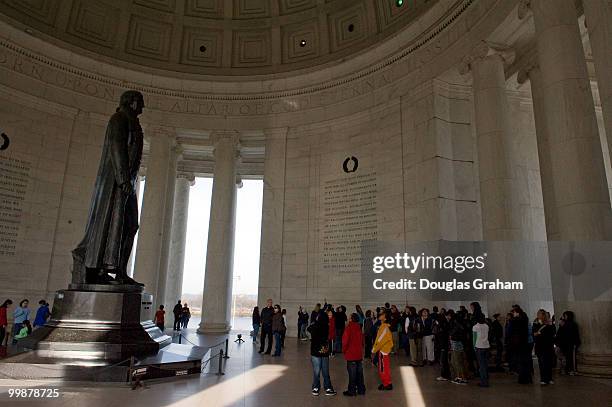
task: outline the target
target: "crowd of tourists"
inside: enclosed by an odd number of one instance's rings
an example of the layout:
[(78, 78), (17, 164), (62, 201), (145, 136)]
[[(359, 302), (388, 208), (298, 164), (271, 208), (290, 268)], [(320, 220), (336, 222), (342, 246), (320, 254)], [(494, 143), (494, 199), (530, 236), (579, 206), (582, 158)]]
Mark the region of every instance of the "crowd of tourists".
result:
[[(43, 326), (47, 321), (51, 314), (49, 308), (49, 304), (45, 299), (38, 302), (39, 306), (34, 316), (34, 320), (31, 322), (31, 312), (28, 299), (24, 299), (12, 310), (13, 322), (12, 327), (9, 327), (8, 319), (9, 313), (14, 301), (10, 299), (6, 299), (0, 306), (0, 346), (4, 346), (10, 343), (15, 344), (18, 339), (24, 338), (31, 334), (33, 330)], [(12, 335), (12, 341), (10, 338)]]
[[(32, 333), (32, 331), (44, 325), (51, 315), (49, 304), (45, 299), (38, 302), (39, 306), (35, 313), (33, 322), (31, 319), (31, 312), (28, 299), (23, 299), (12, 311), (12, 328), (9, 324), (10, 307), (11, 309), (14, 302), (10, 299), (6, 299), (0, 306), (0, 346), (4, 346), (10, 344), (16, 344), (19, 339), (24, 338)], [(173, 309), (174, 321), (173, 330), (179, 330), (187, 328), (191, 314), (187, 303), (183, 303), (179, 300)], [(154, 316), (154, 323), (163, 331), (165, 328), (165, 314), (164, 305), (160, 305)]]
[[(350, 315), (344, 305), (334, 306), (326, 302), (322, 305), (318, 303), (310, 313), (301, 307), (298, 311), (297, 328), (299, 341), (310, 341), (310, 352), (313, 371), (312, 394), (336, 395), (329, 373), (329, 359), (342, 352), (346, 361), (348, 376), (348, 389), (342, 393), (347, 396), (362, 395), (366, 392), (363, 369), (363, 360), (369, 361), (376, 366), (380, 382), (377, 390), (392, 391), (391, 363), (407, 363), (414, 367), (432, 366), (439, 370), (438, 380), (465, 386), (471, 378), (478, 378), (478, 386), (490, 387), (489, 371), (507, 372), (516, 375), (519, 384), (533, 383), (535, 353), (539, 369), (540, 385), (553, 385), (553, 371), (556, 365), (562, 374), (574, 375), (576, 371), (576, 352), (581, 343), (573, 312), (566, 310), (558, 321), (543, 309), (539, 310), (532, 321), (519, 305), (514, 305), (506, 315), (494, 314), (489, 318), (485, 316), (478, 302), (471, 302), (469, 309), (462, 305), (456, 310), (434, 307), (430, 310), (406, 306), (401, 310), (395, 305), (387, 304), (364, 312), (358, 304)], [(286, 311), (269, 299), (261, 312), (257, 306), (253, 311), (253, 342), (260, 338), (259, 353), (270, 354), (274, 337), (275, 356), (281, 356), (286, 328)]]
[[(350, 315), (344, 305), (333, 306), (325, 301), (323, 305), (317, 303), (311, 312), (299, 307), (297, 318), (297, 332), (299, 341), (310, 341), (310, 352), (313, 371), (312, 394), (336, 395), (329, 373), (329, 359), (341, 353), (346, 361), (349, 385), (343, 395), (354, 396), (366, 393), (362, 361), (369, 361), (376, 366), (380, 381), (379, 390), (388, 391), (393, 389), (391, 370), (392, 355), (397, 355), (392, 363), (407, 363), (414, 367), (435, 366), (440, 372), (436, 380), (465, 385), (472, 378), (479, 378), (478, 386), (489, 387), (489, 370), (515, 374), (519, 384), (532, 384), (534, 371), (533, 354), (537, 359), (541, 385), (553, 385), (553, 371), (556, 365), (562, 374), (574, 375), (576, 371), (576, 353), (580, 343), (579, 331), (572, 311), (565, 311), (558, 320), (543, 309), (539, 310), (532, 321), (519, 305), (514, 305), (506, 315), (495, 314), (487, 319), (478, 302), (471, 302), (468, 309), (462, 305), (456, 310), (434, 307), (430, 310), (406, 306), (401, 310), (395, 305), (387, 303), (375, 309), (363, 311), (358, 304)], [(259, 339), (259, 353), (280, 357), (284, 347), (287, 324), (287, 312), (269, 298), (263, 310), (255, 307), (252, 314), (253, 344)], [(31, 334), (33, 330), (44, 325), (51, 315), (48, 303), (42, 299), (31, 323), (29, 300), (24, 299), (12, 310), (13, 324), (9, 331), (8, 317), (14, 301), (7, 299), (0, 306), (0, 345), (8, 344), (12, 335), (12, 343)], [(186, 328), (190, 317), (189, 306), (179, 300), (173, 309), (175, 330)], [(155, 324), (164, 331), (165, 311), (162, 304), (155, 315)]]
[[(182, 303), (182, 301), (178, 300), (173, 309), (174, 322), (173, 325), (173, 331), (179, 331), (183, 329), (187, 328), (189, 321), (191, 317), (191, 313), (187, 303)], [(154, 316), (154, 322), (162, 332), (165, 330), (165, 314), (164, 305), (160, 305)]]
[(259, 353), (270, 355), (272, 350), (273, 339), (274, 337), (274, 353), (271, 355), (276, 357), (281, 356), (282, 349), (284, 348), (284, 343), (286, 331), (286, 309), (281, 309), (280, 304), (273, 305), (272, 299), (268, 299), (265, 307), (260, 311), (258, 306), (254, 307), (252, 316), (253, 330), (252, 334), (253, 340), (255, 344), (260, 330), (261, 330), (260, 344)]

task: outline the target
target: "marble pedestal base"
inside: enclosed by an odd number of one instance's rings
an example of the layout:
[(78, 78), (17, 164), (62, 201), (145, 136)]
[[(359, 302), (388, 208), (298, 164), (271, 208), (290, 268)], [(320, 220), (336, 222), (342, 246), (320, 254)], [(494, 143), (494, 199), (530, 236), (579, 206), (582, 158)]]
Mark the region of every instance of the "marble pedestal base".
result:
[(56, 292), (51, 318), (46, 325), (33, 331), (31, 335), (19, 341), (18, 346), (33, 350), (36, 356), (44, 358), (58, 358), (79, 361), (119, 361), (133, 356), (138, 357), (156, 354), (161, 348), (171, 343), (171, 338), (163, 333), (152, 321), (152, 295), (141, 292), (143, 288), (131, 286), (100, 286), (90, 285), (71, 285), (70, 289)]

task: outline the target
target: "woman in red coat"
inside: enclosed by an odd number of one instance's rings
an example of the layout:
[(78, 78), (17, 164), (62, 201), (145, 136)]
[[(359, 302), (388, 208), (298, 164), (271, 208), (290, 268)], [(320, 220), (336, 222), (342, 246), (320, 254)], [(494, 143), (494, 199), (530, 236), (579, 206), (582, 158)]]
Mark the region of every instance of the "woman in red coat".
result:
[(329, 329), (328, 338), (331, 351), (331, 355), (329, 356), (334, 356), (334, 352), (333, 351), (334, 347), (334, 343), (336, 339), (335, 334), (335, 320), (332, 309), (328, 309), (327, 312), (329, 323)]
[(363, 355), (363, 336), (360, 323), (360, 315), (354, 312), (351, 316), (350, 321), (343, 334), (342, 341), (342, 350), (347, 364), (347, 368), (349, 379), (348, 389), (342, 393), (346, 396), (365, 395), (365, 388), (362, 361)]
[(1, 305), (0, 306), (0, 345), (1, 347), (4, 343), (4, 339), (6, 332), (6, 331), (8, 324), (7, 312), (8, 308), (12, 303), (12, 300), (8, 299)]

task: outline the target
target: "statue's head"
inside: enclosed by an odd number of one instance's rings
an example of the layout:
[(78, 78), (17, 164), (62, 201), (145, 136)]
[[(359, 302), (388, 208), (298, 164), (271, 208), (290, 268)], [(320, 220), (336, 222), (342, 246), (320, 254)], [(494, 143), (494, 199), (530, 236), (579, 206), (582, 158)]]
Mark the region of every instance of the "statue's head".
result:
[(136, 116), (140, 115), (143, 111), (144, 105), (144, 100), (143, 96), (139, 91), (133, 90), (128, 90), (123, 93), (120, 98), (120, 102), (118, 110), (124, 110)]

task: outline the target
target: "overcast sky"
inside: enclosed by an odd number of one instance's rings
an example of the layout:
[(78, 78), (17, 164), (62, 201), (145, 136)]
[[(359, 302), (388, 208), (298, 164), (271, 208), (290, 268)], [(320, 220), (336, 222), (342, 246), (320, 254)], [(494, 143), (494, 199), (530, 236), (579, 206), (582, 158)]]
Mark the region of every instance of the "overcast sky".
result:
[[(263, 192), (263, 180), (244, 180), (242, 188), (238, 189), (236, 223), (236, 238), (234, 258), (234, 293), (251, 294), (257, 294), (258, 281), (262, 202)], [(183, 288), (183, 293), (191, 293), (196, 294), (202, 292), (204, 278), (212, 186), (212, 178), (197, 178), (195, 185), (191, 187), (190, 194), (186, 249)]]

